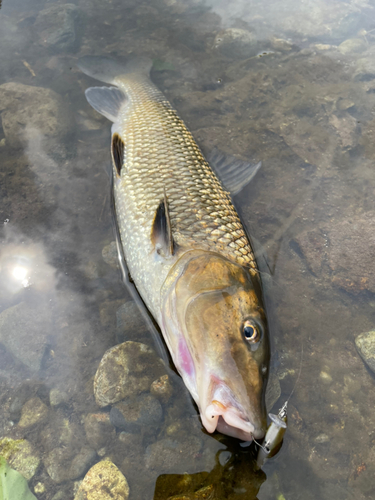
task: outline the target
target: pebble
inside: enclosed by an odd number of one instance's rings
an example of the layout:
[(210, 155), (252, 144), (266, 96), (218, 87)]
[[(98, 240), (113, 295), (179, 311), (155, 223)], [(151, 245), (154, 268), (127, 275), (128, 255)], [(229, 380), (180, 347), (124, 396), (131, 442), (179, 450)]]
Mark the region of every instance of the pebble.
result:
[(242, 59), (249, 58), (256, 55), (258, 51), (258, 44), (255, 35), (248, 31), (236, 28), (229, 28), (217, 34), (214, 41), (214, 47), (218, 52), (227, 57), (235, 59)]
[[(39, 371), (44, 354), (47, 347), (47, 338), (51, 330), (51, 311), (45, 307), (36, 307), (23, 302), (4, 310), (0, 315), (0, 341), (11, 354), (34, 372)], [(0, 103), (1, 101), (1, 89), (0, 91)]]
[(53, 5), (41, 11), (38, 16), (35, 23), (35, 28), (39, 36), (39, 43), (54, 53), (73, 50), (77, 45), (76, 22), (79, 16), (79, 10), (75, 4), (67, 3), (63, 5)]
[(330, 384), (331, 383), (333, 379), (332, 379), (331, 375), (324, 371), (321, 371), (319, 376), (322, 382), (328, 384)]
[(160, 402), (153, 396), (149, 394), (142, 394), (137, 397), (128, 398), (118, 403), (111, 409), (110, 415), (111, 423), (117, 428), (129, 432), (135, 432), (139, 431), (141, 427), (156, 427), (161, 423), (163, 416), (163, 411)]
[(43, 423), (48, 417), (49, 411), (48, 407), (42, 402), (40, 398), (35, 397), (28, 400), (24, 405), (22, 409), (21, 416), (18, 426), (21, 429), (27, 429), (39, 424)]
[(87, 473), (80, 486), (73, 500), (127, 500), (129, 493), (129, 487), (126, 478), (114, 464), (109, 460), (104, 460), (94, 465)]
[(148, 469), (155, 470), (159, 473), (170, 473), (171, 469), (175, 473), (184, 473), (194, 468), (194, 464), (197, 454), (201, 451), (202, 443), (198, 437), (191, 435), (188, 440), (180, 441), (169, 438), (162, 439), (148, 446), (145, 455), (145, 464)]
[[(60, 95), (50, 89), (26, 85), (15, 82), (9, 82), (0, 86), (0, 105), (2, 125), (8, 145), (13, 148), (27, 147), (31, 138), (27, 133), (33, 130), (44, 136), (43, 146), (49, 150), (56, 148), (57, 141), (60, 146), (62, 138), (71, 131), (71, 117), (66, 104)], [(27, 326), (33, 328), (34, 323), (43, 325), (43, 316), (40, 320), (34, 309), (28, 317)], [(22, 342), (27, 344), (28, 338), (24, 333)], [(30, 337), (29, 342), (33, 339), (34, 333)], [(21, 308), (21, 306), (14, 306), (14, 308)], [(37, 327), (34, 334), (38, 334)]]
[(87, 440), (90, 445), (93, 448), (98, 451), (110, 443), (113, 438), (114, 440), (116, 433), (114, 428), (111, 423), (109, 413), (95, 413), (93, 414), (88, 414), (85, 419), (84, 424)]
[(6, 437), (0, 440), (0, 456), (6, 459), (10, 466), (25, 477), (28, 482), (35, 474), (39, 466), (40, 460), (39, 458), (33, 449), (32, 445), (25, 439), (16, 440)]
[(34, 488), (34, 492), (38, 494), (41, 494), (45, 492), (45, 485), (43, 483), (39, 482), (35, 484)]
[(162, 361), (151, 348), (143, 344), (136, 342), (128, 341), (109, 349), (104, 355), (97, 370), (94, 380), (94, 391), (96, 402), (100, 407), (104, 407), (108, 405), (113, 404), (127, 397), (138, 395), (149, 390), (151, 383), (156, 379), (165, 373), (166, 369)]
[(169, 375), (163, 375), (152, 383), (150, 389), (151, 394), (158, 398), (164, 404), (168, 402), (171, 397), (173, 393), (173, 387), (171, 383)]
[(363, 333), (357, 336), (355, 340), (355, 344), (358, 352), (363, 361), (371, 371), (375, 373), (375, 330)]

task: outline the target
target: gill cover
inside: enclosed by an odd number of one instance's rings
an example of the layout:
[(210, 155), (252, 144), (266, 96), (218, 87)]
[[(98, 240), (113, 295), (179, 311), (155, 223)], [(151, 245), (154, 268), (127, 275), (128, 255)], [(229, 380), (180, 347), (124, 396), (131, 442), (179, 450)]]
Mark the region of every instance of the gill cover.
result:
[(259, 285), (256, 277), (252, 277), (246, 269), (216, 253), (197, 251), (191, 251), (184, 254), (172, 269), (162, 289), (162, 325), (167, 343), (177, 368), (200, 410), (202, 422), (208, 432), (218, 430), (226, 434), (246, 440), (263, 437), (266, 426), (266, 415), (264, 397), (268, 374), (269, 356), (269, 344), (266, 320), (261, 300)]

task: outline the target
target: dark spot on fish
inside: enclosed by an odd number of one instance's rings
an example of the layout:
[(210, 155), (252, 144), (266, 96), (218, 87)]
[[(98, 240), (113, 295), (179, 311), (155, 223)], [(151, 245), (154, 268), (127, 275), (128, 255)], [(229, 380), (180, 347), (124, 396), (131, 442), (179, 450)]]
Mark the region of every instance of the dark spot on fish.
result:
[(124, 156), (125, 150), (125, 146), (124, 142), (120, 136), (116, 133), (115, 133), (112, 138), (112, 157), (114, 165), (116, 169), (117, 175), (120, 176), (122, 167), (125, 159)]
[(160, 203), (156, 211), (151, 233), (151, 240), (157, 253), (165, 258), (174, 254), (175, 246), (173, 238), (167, 200), (165, 193), (164, 194), (164, 199)]

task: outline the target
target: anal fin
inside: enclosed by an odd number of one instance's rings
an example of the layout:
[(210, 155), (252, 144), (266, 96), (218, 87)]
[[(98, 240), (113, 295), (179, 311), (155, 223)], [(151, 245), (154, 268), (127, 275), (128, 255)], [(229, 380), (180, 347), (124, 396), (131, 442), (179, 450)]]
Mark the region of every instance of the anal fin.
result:
[(168, 257), (174, 254), (175, 245), (173, 238), (170, 217), (168, 209), (168, 203), (165, 191), (164, 189), (164, 196), (159, 205), (156, 211), (151, 232), (151, 239), (155, 249), (158, 254), (164, 257)]

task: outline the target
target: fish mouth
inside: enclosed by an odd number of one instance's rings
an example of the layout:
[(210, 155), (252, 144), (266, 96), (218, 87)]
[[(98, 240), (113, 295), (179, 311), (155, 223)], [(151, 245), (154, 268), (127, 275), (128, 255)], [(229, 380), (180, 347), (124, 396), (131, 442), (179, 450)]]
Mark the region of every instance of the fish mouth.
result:
[(219, 401), (215, 400), (212, 400), (211, 404), (207, 406), (203, 415), (202, 416), (202, 420), (208, 432), (213, 432), (217, 429), (221, 433), (247, 441), (251, 441), (253, 439), (255, 428), (253, 424), (236, 408), (232, 407), (228, 407)]
[(247, 416), (245, 412), (235, 399), (228, 387), (222, 385), (217, 387), (212, 396), (211, 402), (201, 412), (202, 423), (208, 432), (212, 433), (216, 430), (226, 435), (245, 441), (252, 441), (254, 437), (257, 439), (264, 436), (264, 430), (256, 427)]

